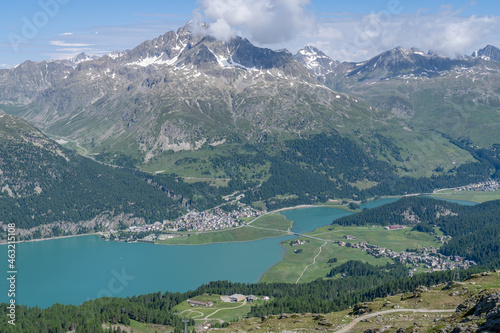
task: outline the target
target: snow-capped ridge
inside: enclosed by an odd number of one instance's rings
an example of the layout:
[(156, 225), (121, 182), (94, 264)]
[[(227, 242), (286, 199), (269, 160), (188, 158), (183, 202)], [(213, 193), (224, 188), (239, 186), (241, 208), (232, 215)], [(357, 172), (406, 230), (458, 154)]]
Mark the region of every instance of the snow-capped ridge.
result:
[(491, 45), (487, 45), (487, 46), (477, 51), (473, 51), (472, 57), (476, 58), (480, 58), (487, 61), (500, 61), (500, 49), (496, 47)]
[(335, 69), (340, 63), (334, 60), (321, 51), (315, 47), (310, 45), (308, 45), (296, 53), (295, 59), (304, 65), (308, 69), (312, 72), (317, 76), (322, 76), (327, 75), (335, 71)]
[(70, 62), (76, 64), (78, 64), (85, 61), (89, 61), (94, 60), (100, 58), (98, 57), (93, 55), (89, 55), (83, 52), (67, 60)]
[(127, 54), (130, 50), (120, 51), (118, 51), (118, 50), (107, 54), (106, 55), (112, 59), (116, 59), (121, 57)]

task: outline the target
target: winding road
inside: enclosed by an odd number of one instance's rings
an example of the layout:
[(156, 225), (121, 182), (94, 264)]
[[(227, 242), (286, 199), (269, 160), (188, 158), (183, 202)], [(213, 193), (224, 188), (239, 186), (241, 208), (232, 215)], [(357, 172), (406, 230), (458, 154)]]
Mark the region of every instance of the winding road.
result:
[(363, 315), (355, 319), (350, 323), (341, 329), (334, 333), (346, 333), (350, 331), (356, 324), (365, 319), (381, 315), (398, 312), (404, 312), (409, 311), (407, 312), (422, 313), (454, 313), (455, 309), (440, 310), (434, 309), (390, 309), (392, 310), (387, 310), (379, 312)]

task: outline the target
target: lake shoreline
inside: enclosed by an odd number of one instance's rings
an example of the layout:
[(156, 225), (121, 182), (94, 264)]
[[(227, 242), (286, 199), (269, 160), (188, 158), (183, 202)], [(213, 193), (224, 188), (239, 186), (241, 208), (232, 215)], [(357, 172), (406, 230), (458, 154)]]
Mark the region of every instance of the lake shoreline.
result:
[(100, 236), (100, 234), (98, 233), (89, 233), (87, 234), (69, 235), (45, 238), (37, 239), (23, 240), (12, 242), (8, 242), (5, 240), (0, 241), (0, 245), (15, 244), (27, 243), (36, 242), (41, 242), (50, 240), (61, 239), (77, 237), (86, 236)]
[[(323, 204), (305, 204), (282, 208), (267, 212), (259, 216), (250, 222), (237, 227), (236, 228), (241, 228), (250, 225), (261, 217), (267, 215), (291, 210), (307, 208), (317, 208), (321, 207), (341, 209), (351, 213), (355, 213), (358, 211), (349, 209), (345, 204), (331, 204), (327, 202)], [(9, 243), (7, 240), (0, 240), (0, 245), (36, 242), (59, 239), (84, 236), (91, 236), (93, 235), (101, 237), (102, 233), (99, 232), (95, 233), (91, 233), (75, 235), (69, 235), (37, 239), (23, 240)], [(430, 196), (437, 193), (418, 193), (416, 194), (410, 194), (399, 196), (383, 196), (376, 199), (372, 198), (366, 202), (368, 203), (383, 199), (401, 198), (411, 196), (427, 196), (439, 200), (447, 200), (438, 197)], [(152, 243), (158, 245), (170, 245), (168, 246), (177, 245), (200, 245), (217, 244), (230, 243), (239, 241), (229, 241), (227, 242), (217, 242), (202, 244), (164, 244)], [(222, 232), (234, 230), (235, 228), (226, 228), (228, 229), (205, 231), (207, 232), (190, 232), (193, 234), (198, 234)], [(280, 235), (260, 238), (255, 240), (280, 237)], [(459, 200), (455, 201), (473, 202), (475, 201)], [(146, 243), (144, 242), (136, 242), (139, 243)], [(253, 241), (252, 239), (247, 241)], [(245, 242), (244, 240), (239, 242)]]

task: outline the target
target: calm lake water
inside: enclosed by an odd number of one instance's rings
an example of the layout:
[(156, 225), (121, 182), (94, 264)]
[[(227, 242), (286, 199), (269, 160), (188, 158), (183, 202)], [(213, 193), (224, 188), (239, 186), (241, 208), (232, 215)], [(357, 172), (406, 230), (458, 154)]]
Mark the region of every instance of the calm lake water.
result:
[[(216, 244), (193, 246), (167, 246), (137, 243), (133, 244), (102, 241), (98, 236), (83, 236), (78, 237), (17, 244), (16, 248), (17, 280), (16, 300), (18, 304), (33, 306), (47, 307), (55, 303), (68, 304), (80, 304), (89, 299), (105, 296), (117, 296), (122, 297), (161, 291), (185, 291), (196, 288), (202, 284), (217, 280), (229, 280), (235, 282), (257, 282), (264, 272), (283, 259), (284, 249), (279, 242), (295, 237), (289, 236), (248, 242)], [(344, 210), (326, 207), (316, 207), (291, 210), (281, 213), (294, 222), (293, 232), (304, 233), (329, 224), (335, 219), (350, 214)], [(7, 246), (3, 244), (0, 248), (0, 268), (7, 277)], [(4, 277), (0, 282), (0, 302), (7, 302), (8, 281)], [(397, 198), (388, 198), (367, 203), (361, 207), (371, 208), (398, 200)]]
[(426, 196), (426, 197), (434, 199), (441, 200), (453, 203), (455, 203), (468, 206), (473, 206), (478, 204), (475, 202), (461, 200), (447, 199), (436, 197)]
[[(136, 243), (132, 244), (102, 241), (98, 236), (84, 236), (69, 238), (17, 244), (17, 302), (24, 305), (46, 307), (58, 302), (64, 304), (79, 304), (91, 298), (106, 296), (129, 296), (160, 291), (185, 291), (196, 288), (200, 285), (215, 280), (228, 280), (242, 282), (257, 282), (262, 274), (283, 258), (284, 248), (279, 244), (286, 237), (266, 239), (252, 242), (216, 244), (193, 246), (167, 246)], [(8, 286), (5, 277), (1, 282), (0, 302), (6, 302)], [(3, 272), (7, 272), (7, 247), (2, 245), (1, 252), (5, 254), (0, 266)]]

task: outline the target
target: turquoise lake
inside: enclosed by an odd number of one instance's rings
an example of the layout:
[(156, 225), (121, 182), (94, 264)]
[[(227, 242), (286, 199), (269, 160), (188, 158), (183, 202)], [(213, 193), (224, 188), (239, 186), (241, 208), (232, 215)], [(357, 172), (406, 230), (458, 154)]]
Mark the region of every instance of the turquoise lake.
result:
[[(104, 241), (95, 235), (17, 244), (17, 302), (24, 305), (46, 307), (58, 302), (64, 304), (79, 304), (89, 299), (105, 296), (129, 296), (160, 291), (185, 291), (196, 288), (201, 284), (216, 280), (227, 280), (243, 282), (257, 282), (262, 274), (282, 258), (285, 249), (279, 244), (285, 237), (260, 240), (251, 242), (216, 244), (193, 246), (167, 246), (137, 243), (130, 244)], [(5, 290), (0, 301), (6, 302), (8, 286), (2, 278), (1, 291)], [(7, 261), (6, 246), (2, 246), (6, 257), (1, 266), (3, 271), (7, 272)]]
[[(83, 236), (69, 238), (16, 244), (17, 281), (16, 300), (18, 304), (33, 306), (47, 307), (55, 303), (68, 304), (80, 304), (89, 299), (105, 296), (117, 296), (122, 297), (161, 291), (185, 291), (195, 289), (202, 284), (217, 280), (229, 280), (235, 282), (258, 282), (263, 273), (282, 260), (284, 252), (281, 241), (294, 238), (294, 235), (248, 242), (215, 244), (194, 246), (167, 246), (136, 243), (131, 244), (102, 241), (98, 236)], [(281, 213), (295, 222), (292, 231), (300, 233), (304, 233), (329, 224), (335, 219), (350, 214), (345, 210), (326, 207), (315, 207), (290, 210)], [(4, 277), (0, 283), (0, 302), (7, 302), (8, 281)], [(7, 246), (3, 244), (0, 248), (4, 259), (0, 259), (0, 267), (7, 278)], [(389, 198), (367, 203), (361, 207), (371, 208), (398, 200), (396, 198)]]

